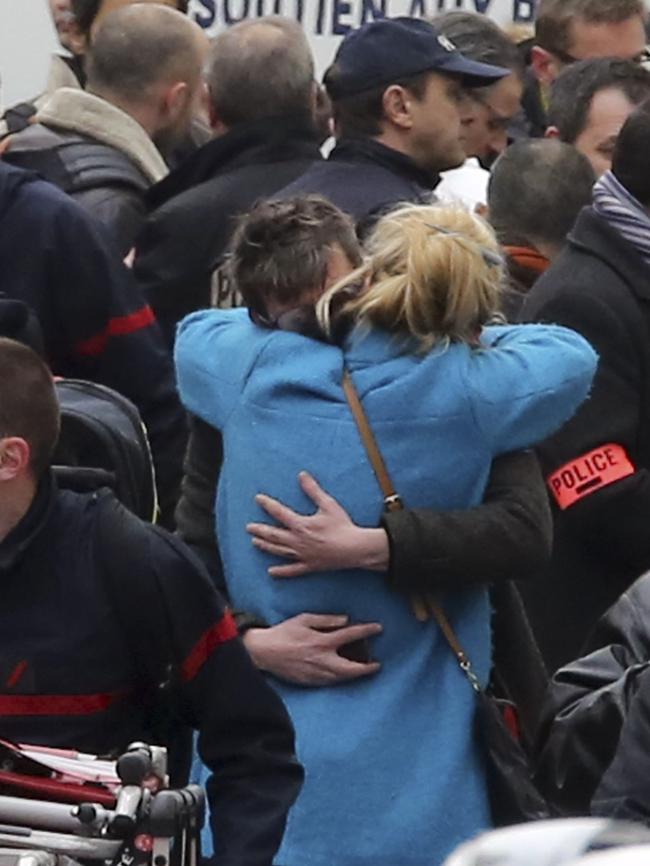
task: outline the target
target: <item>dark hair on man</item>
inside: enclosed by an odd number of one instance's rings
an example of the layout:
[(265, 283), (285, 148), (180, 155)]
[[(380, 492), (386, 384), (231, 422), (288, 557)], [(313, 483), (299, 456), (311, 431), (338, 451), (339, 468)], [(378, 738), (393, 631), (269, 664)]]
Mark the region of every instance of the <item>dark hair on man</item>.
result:
[(279, 16), (268, 16), (242, 21), (218, 35), (214, 40), (206, 76), (214, 108), (220, 120), (227, 126), (268, 117), (312, 113), (314, 91), (314, 67), (312, 54), (304, 31), (298, 23)]
[(87, 89), (102, 96), (117, 95), (129, 101), (139, 102), (148, 99), (150, 88), (164, 81), (197, 81), (201, 74), (201, 56), (199, 51), (195, 24), (175, 10), (166, 6), (152, 3), (128, 5), (112, 13), (101, 23), (87, 58)]
[(595, 176), (588, 159), (570, 145), (551, 139), (533, 139), (515, 143), (499, 157), (492, 171), (488, 188), (489, 219), (501, 244), (535, 246), (540, 243), (561, 247), (582, 208), (590, 203)]
[(39, 479), (49, 467), (59, 434), (60, 422), (60, 412), (51, 372), (38, 355), (30, 348), (11, 339), (0, 338), (0, 438), (17, 437), (24, 439), (30, 447), (30, 466), (35, 478)]
[(595, 94), (607, 89), (615, 89), (621, 91), (633, 105), (639, 105), (650, 96), (650, 72), (635, 61), (606, 58), (581, 61), (564, 69), (552, 86), (551, 97), (548, 110), (548, 124), (557, 128), (561, 140), (573, 144), (586, 127), (589, 113)]
[(341, 248), (354, 267), (361, 265), (361, 255), (352, 220), (327, 200), (317, 195), (281, 200), (259, 201), (241, 222), (233, 238), (230, 273), (248, 308), (264, 316), (267, 300), (271, 298), (282, 304), (298, 303), (307, 291), (316, 290), (323, 286), (326, 279), (330, 252), (336, 244)]
[(570, 54), (572, 42), (572, 25), (577, 18), (589, 23), (618, 23), (639, 15), (645, 19), (646, 12), (643, 0), (540, 0), (537, 7), (535, 26), (535, 44), (561, 58)]
[(383, 98), (385, 91), (393, 85), (399, 85), (410, 91), (416, 100), (422, 100), (433, 70), (427, 71), (408, 79), (388, 83), (364, 92), (341, 98), (335, 97), (338, 90), (339, 69), (336, 62), (326, 70), (323, 82), (332, 102), (334, 120), (338, 133), (342, 136), (374, 137), (380, 134), (382, 130), (381, 124), (384, 117)]
[(432, 21), (436, 31), (448, 38), (463, 55), (475, 61), (507, 68), (523, 79), (525, 70), (522, 54), (510, 37), (497, 25), (484, 15), (468, 12), (452, 12), (436, 16)]
[(632, 112), (623, 126), (617, 140), (612, 161), (612, 171), (621, 184), (646, 208), (650, 208), (650, 173), (648, 169), (648, 155), (650, 151), (650, 100)]
[[(78, 27), (83, 34), (88, 35), (94, 21), (100, 10), (104, 0), (71, 0), (71, 8), (75, 18)], [(176, 8), (184, 14), (188, 11), (189, 0), (176, 0)]]

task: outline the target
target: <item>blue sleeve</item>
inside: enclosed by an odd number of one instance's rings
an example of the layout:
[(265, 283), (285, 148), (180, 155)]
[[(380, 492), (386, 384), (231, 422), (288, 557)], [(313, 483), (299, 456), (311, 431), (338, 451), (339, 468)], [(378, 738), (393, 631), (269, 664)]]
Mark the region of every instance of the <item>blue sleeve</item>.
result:
[(178, 387), (181, 400), (186, 409), (217, 429), (222, 429), (241, 398), (242, 390), (261, 350), (274, 332), (263, 330), (253, 325), (244, 309), (229, 310), (206, 310), (191, 314), (179, 324), (175, 346), (175, 361)]
[(558, 430), (575, 412), (588, 395), (597, 365), (598, 357), (588, 342), (576, 332), (559, 326), (520, 325), (486, 329), (482, 337), (483, 348), (471, 352), (466, 370), (468, 393), (478, 425), (490, 443), (494, 454), (524, 449), (536, 444)]

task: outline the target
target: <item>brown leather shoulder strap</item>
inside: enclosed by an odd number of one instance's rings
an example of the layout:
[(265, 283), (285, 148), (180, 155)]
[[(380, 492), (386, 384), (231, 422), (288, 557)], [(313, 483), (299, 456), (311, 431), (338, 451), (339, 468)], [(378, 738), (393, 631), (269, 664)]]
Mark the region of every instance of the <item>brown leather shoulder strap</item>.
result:
[[(387, 511), (395, 511), (404, 509), (402, 498), (396, 492), (384, 460), (353, 381), (348, 370), (344, 370), (342, 385), (348, 403), (357, 426), (369, 460), (376, 476), (384, 497), (384, 506)], [(427, 606), (437, 623), (464, 673), (475, 690), (480, 692), (480, 686), (472, 670), (470, 661), (466, 655), (447, 617), (438, 604), (428, 599)]]
[(349, 372), (345, 369), (342, 383), (344, 392), (359, 431), (361, 438), (384, 497), (384, 506), (387, 511), (403, 510), (403, 502), (395, 490), (382, 455)]

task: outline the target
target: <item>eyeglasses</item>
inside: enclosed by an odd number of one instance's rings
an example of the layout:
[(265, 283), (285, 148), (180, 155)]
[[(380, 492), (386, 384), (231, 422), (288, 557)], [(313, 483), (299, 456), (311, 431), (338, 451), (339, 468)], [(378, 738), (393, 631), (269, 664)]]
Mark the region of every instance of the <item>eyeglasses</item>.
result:
[(472, 93), (472, 99), (485, 108), (486, 108), (489, 114), (487, 125), (491, 132), (499, 132), (508, 131), (513, 119), (512, 117), (503, 115), (496, 110), (485, 97), (477, 93)]

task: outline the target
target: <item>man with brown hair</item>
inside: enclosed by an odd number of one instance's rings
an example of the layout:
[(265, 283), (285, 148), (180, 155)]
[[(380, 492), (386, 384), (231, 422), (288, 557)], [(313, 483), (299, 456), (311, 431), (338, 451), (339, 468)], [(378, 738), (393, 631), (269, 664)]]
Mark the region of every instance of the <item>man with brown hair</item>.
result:
[(646, 10), (643, 0), (539, 0), (535, 25), (535, 38), (531, 53), (531, 64), (523, 104), (528, 124), (528, 133), (535, 137), (542, 137), (547, 126), (546, 111), (550, 87), (564, 67), (579, 60), (604, 57), (612, 57), (640, 61), (644, 55), (646, 42), (645, 25)]

